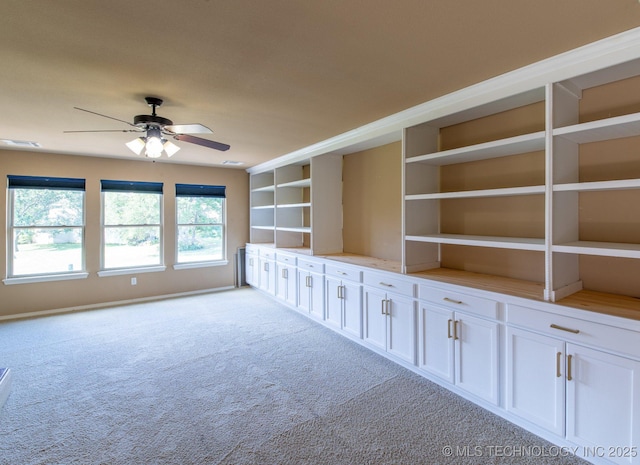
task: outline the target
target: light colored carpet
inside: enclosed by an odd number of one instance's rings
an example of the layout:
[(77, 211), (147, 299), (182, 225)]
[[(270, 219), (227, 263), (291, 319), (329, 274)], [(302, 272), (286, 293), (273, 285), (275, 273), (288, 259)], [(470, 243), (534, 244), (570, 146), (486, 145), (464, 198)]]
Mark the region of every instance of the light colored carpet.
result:
[[(584, 463), (576, 457), (553, 458), (501, 456), (490, 453), (493, 446), (513, 447), (532, 446), (548, 448), (552, 445), (331, 331), (249, 288), (234, 291), (4, 323), (0, 324), (0, 364), (13, 370), (12, 392), (0, 414), (0, 464), (22, 465), (39, 464), (219, 464), (229, 465), (252, 464), (378, 464), (543, 463), (571, 464)], [(447, 457), (442, 451), (447, 444), (455, 448), (480, 446), (482, 457)]]

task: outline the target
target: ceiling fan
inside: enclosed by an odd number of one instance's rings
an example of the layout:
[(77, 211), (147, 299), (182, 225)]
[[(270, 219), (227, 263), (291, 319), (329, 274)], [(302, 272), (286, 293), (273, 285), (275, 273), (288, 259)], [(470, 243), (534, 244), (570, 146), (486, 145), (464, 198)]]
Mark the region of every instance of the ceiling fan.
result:
[(77, 107), (75, 109), (121, 122), (133, 127), (133, 129), (111, 130), (63, 131), (67, 133), (96, 132), (131, 132), (142, 133), (146, 134), (125, 144), (138, 155), (145, 151), (145, 155), (150, 158), (159, 158), (163, 151), (170, 157), (181, 149), (163, 136), (167, 136), (179, 141), (189, 142), (197, 145), (222, 151), (227, 151), (231, 147), (226, 144), (194, 136), (190, 134), (208, 134), (212, 133), (211, 129), (201, 124), (174, 124), (171, 120), (157, 115), (156, 109), (162, 105), (163, 100), (156, 97), (145, 97), (145, 101), (152, 109), (152, 115), (135, 115), (133, 123)]

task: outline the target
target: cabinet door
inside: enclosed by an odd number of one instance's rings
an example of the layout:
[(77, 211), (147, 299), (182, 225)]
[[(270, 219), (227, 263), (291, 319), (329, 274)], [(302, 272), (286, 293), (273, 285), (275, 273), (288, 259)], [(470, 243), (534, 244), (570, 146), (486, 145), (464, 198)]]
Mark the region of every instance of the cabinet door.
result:
[(363, 336), (364, 340), (376, 347), (386, 350), (387, 330), (387, 319), (385, 302), (386, 300), (386, 292), (374, 288), (364, 287), (364, 302), (363, 306), (364, 320)]
[(343, 288), (341, 293), (343, 304), (343, 330), (359, 338), (362, 338), (362, 287), (360, 284), (347, 281), (343, 281), (342, 284)]
[(420, 346), (418, 363), (420, 368), (437, 376), (440, 377), (453, 384), (455, 382), (454, 371), (454, 352), (453, 325), (454, 315), (453, 311), (443, 308), (435, 306), (422, 304), (420, 309), (419, 322)]
[(247, 284), (255, 287), (259, 287), (259, 280), (258, 278), (259, 274), (259, 270), (258, 257), (253, 254), (247, 254), (245, 257), (245, 271), (246, 277), (245, 277)]
[(640, 463), (637, 457), (633, 458), (630, 453), (625, 454), (631, 447), (640, 445), (640, 362), (567, 343), (566, 379), (567, 393), (567, 439), (585, 447), (594, 448), (595, 454), (600, 451), (616, 464)]
[(464, 314), (455, 314), (456, 318), (454, 328), (456, 385), (465, 390), (477, 396), (494, 404), (498, 405), (499, 367), (498, 351), (499, 333), (499, 323), (485, 320)]
[(388, 332), (387, 351), (412, 364), (415, 364), (416, 343), (415, 330), (416, 332), (415, 303), (413, 299), (393, 294), (388, 294), (387, 298), (389, 302), (387, 307), (388, 317)]
[(340, 279), (332, 277), (325, 277), (325, 289), (326, 293), (325, 298), (326, 305), (325, 312), (325, 318), (327, 322), (336, 327), (342, 329), (342, 323), (343, 303), (342, 294), (342, 283)]
[(277, 297), (292, 305), (296, 305), (296, 269), (284, 264), (278, 263), (276, 265), (276, 293)]
[(324, 275), (310, 272), (309, 274), (310, 290), (310, 305), (309, 309), (310, 315), (320, 319), (324, 319)]
[(260, 289), (264, 290), (272, 294), (276, 294), (276, 289), (275, 276), (276, 278), (275, 270), (276, 266), (274, 261), (269, 259), (259, 258), (260, 266), (260, 274), (259, 285)]
[(565, 387), (564, 342), (550, 337), (514, 328), (507, 328), (506, 378), (507, 382), (506, 403), (507, 410), (533, 423), (550, 431), (559, 436), (565, 436)]
[(289, 272), (286, 265), (276, 263), (276, 296), (280, 299), (286, 301), (287, 299), (287, 294), (288, 286), (287, 288), (288, 274)]
[(303, 270), (297, 269), (297, 287), (298, 291), (297, 294), (298, 298), (297, 305), (299, 309), (308, 312), (310, 311), (311, 297), (311, 280), (309, 272)]

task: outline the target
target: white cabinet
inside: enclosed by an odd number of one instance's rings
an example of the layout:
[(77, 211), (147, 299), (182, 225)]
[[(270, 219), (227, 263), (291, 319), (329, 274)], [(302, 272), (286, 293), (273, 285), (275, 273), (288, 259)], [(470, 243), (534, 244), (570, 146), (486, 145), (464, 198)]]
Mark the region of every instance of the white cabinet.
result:
[(318, 319), (324, 319), (324, 263), (317, 261), (305, 260), (299, 259), (297, 271), (297, 290), (298, 298), (297, 305), (299, 309)]
[(566, 436), (572, 442), (591, 449), (602, 448), (606, 456), (616, 463), (640, 463), (640, 458), (630, 456), (631, 448), (640, 444), (640, 362), (573, 344), (566, 344), (566, 391), (567, 413)]
[(436, 375), (474, 395), (494, 404), (499, 403), (499, 323), (452, 310), (428, 303), (421, 303), (420, 316), (420, 354), (419, 365), (421, 369)]
[(565, 416), (565, 374), (564, 342), (548, 336), (513, 328), (507, 328), (507, 360), (506, 379), (507, 383), (506, 402), (507, 410), (519, 416), (560, 436), (564, 436)]
[(326, 322), (358, 338), (361, 338), (362, 330), (362, 287), (360, 283), (346, 280), (326, 274), (325, 279), (325, 318)]
[[(633, 447), (640, 443), (640, 362), (627, 357), (608, 353), (605, 349), (622, 348), (629, 342), (627, 332), (620, 329), (618, 342), (603, 337), (610, 331), (610, 327), (577, 320), (569, 321), (555, 315), (515, 306), (510, 308), (509, 321), (516, 325), (526, 325), (533, 329), (507, 327), (507, 381), (506, 410), (580, 446), (582, 451), (589, 450), (592, 457), (603, 457), (615, 463), (640, 463), (633, 455)], [(604, 350), (580, 344), (581, 338), (585, 342), (605, 345)], [(628, 351), (637, 351), (637, 347), (628, 347)]]
[(296, 282), (297, 274), (295, 262), (297, 261), (293, 255), (285, 255), (278, 252), (277, 254), (276, 267), (276, 296), (283, 301), (293, 306), (297, 305), (297, 287)]
[[(423, 285), (419, 285), (420, 302), (419, 323), (419, 357), (418, 364), (421, 369), (437, 376), (480, 398), (497, 405), (499, 401), (499, 344), (500, 324), (495, 319), (497, 315), (497, 303), (491, 300)], [(480, 319), (477, 315), (485, 317)]]
[(259, 287), (259, 259), (257, 253), (250, 253), (249, 248), (247, 248), (247, 252), (245, 256), (245, 267), (246, 281), (250, 286)]
[(271, 294), (276, 295), (276, 277), (275, 254), (273, 251), (264, 249), (260, 251), (259, 260), (259, 288)]
[(390, 293), (374, 287), (364, 287), (364, 302), (363, 306), (364, 322), (364, 328), (363, 337), (366, 342), (412, 364), (415, 364), (415, 344), (416, 338), (415, 333), (416, 329), (415, 316), (415, 303), (413, 299), (399, 294)]

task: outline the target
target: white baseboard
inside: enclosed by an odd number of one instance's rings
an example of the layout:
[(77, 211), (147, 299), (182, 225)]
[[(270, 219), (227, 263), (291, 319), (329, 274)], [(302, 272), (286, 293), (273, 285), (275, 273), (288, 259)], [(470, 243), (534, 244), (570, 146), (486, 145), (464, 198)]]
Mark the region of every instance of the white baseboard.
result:
[(0, 321), (47, 316), (58, 314), (97, 309), (153, 301), (211, 293), (225, 291), (235, 289), (235, 286), (224, 286), (226, 287), (213, 288), (201, 290), (178, 293), (131, 299), (78, 306), (48, 310), (9, 315), (0, 316)]
[(9, 395), (10, 391), (12, 377), (11, 370), (7, 368), (6, 369), (0, 368), (0, 409), (2, 408), (5, 402)]

